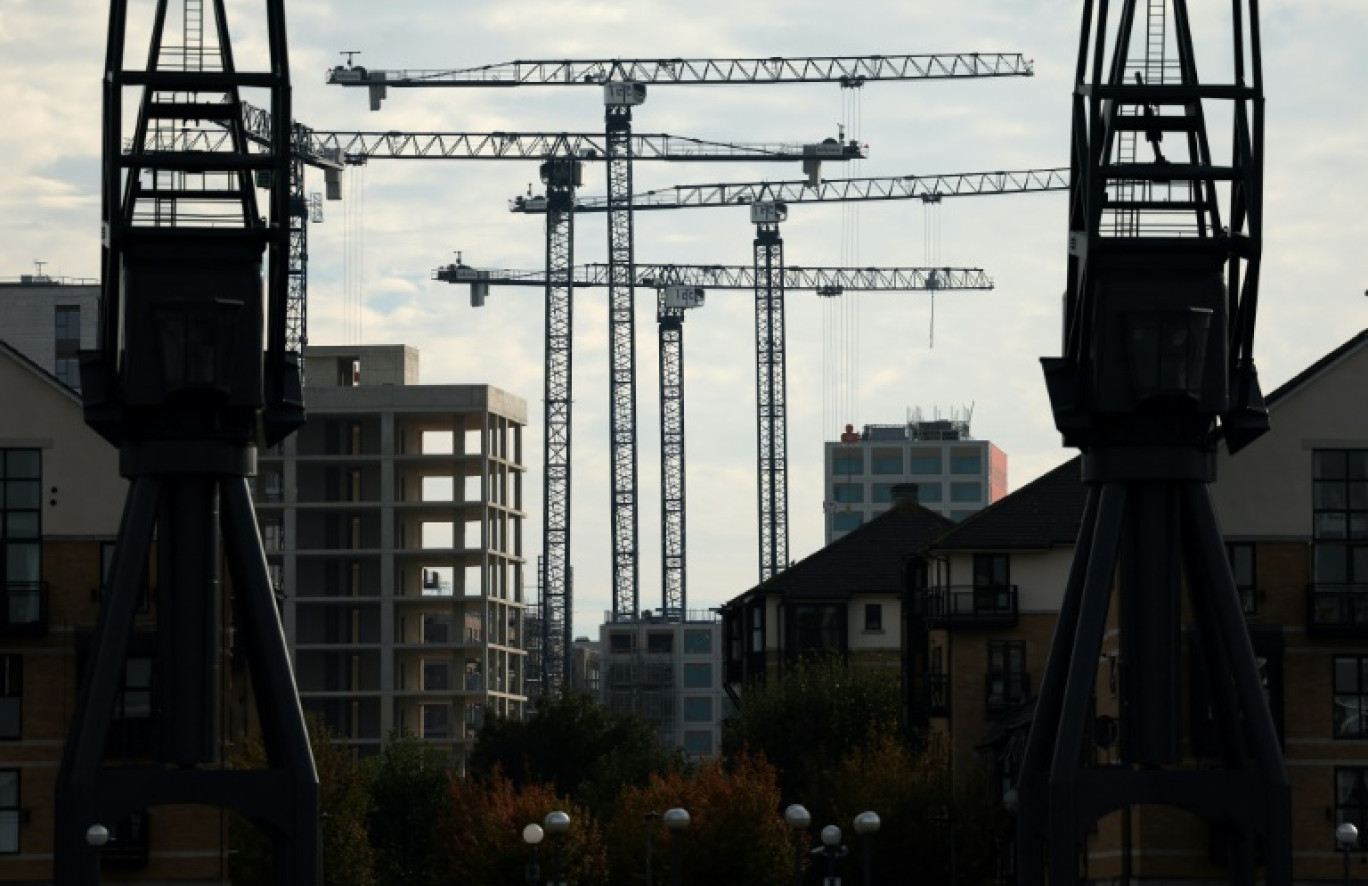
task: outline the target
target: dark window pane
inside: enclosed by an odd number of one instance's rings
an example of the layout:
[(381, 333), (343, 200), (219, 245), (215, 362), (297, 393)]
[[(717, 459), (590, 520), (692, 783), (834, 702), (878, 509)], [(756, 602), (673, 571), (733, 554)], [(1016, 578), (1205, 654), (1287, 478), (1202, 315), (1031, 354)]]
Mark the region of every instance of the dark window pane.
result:
[(1313, 479), (1343, 479), (1347, 473), (1347, 454), (1343, 451), (1318, 451), (1313, 454)]
[(8, 479), (41, 479), (41, 462), (39, 450), (25, 449), (27, 450), (7, 450), (5, 461), (5, 474)]

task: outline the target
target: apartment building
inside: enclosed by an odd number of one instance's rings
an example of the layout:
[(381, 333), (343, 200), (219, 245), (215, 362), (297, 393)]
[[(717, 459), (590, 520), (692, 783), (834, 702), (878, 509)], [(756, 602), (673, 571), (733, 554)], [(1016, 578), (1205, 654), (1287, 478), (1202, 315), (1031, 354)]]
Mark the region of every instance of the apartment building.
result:
[(669, 619), (662, 613), (645, 613), (640, 618), (613, 621), (609, 612), (600, 628), (598, 667), (601, 688), (600, 701), (614, 710), (632, 710), (655, 727), (662, 747), (680, 747), (691, 758), (712, 757), (720, 751), (722, 721), (731, 710), (722, 683), (722, 627), (715, 612), (690, 610)]
[(487, 714), (522, 718), (526, 706), (522, 534), (524, 400), (488, 385), (420, 385), (417, 350), (400, 344), (347, 347), (309, 347), (305, 354), (307, 425), (261, 458), (254, 493), (268, 562), (281, 596), (284, 627), (294, 659), (301, 702), (362, 756), (376, 753), (393, 730), (404, 729), (463, 758)]
[[(0, 411), (7, 417), (0, 431), (0, 559), (5, 579), (0, 611), (0, 883), (51, 883), (53, 872), (54, 800), (58, 771), (80, 688), (82, 665), (97, 619), (106, 570), (116, 541), (127, 485), (119, 473), (119, 453), (85, 424), (78, 394), (9, 343), (0, 343)], [(144, 882), (206, 886), (226, 881), (224, 813), (207, 807), (144, 810), (110, 826), (114, 838), (101, 852), (101, 882)], [(158, 724), (156, 649), (157, 588), (149, 586), (132, 635), (105, 756), (106, 766), (151, 765)], [(225, 647), (223, 670), (225, 705), (221, 719), (225, 750), (244, 722), (243, 683)]]
[(78, 350), (95, 348), (98, 334), (98, 311), (101, 289), (98, 281), (50, 276), (38, 273), (0, 281), (0, 326), (6, 343), (72, 390), (80, 390)]
[(825, 539), (827, 545), (891, 507), (895, 486), (915, 484), (920, 504), (956, 522), (1002, 498), (1007, 492), (1007, 454), (989, 441), (972, 439), (969, 421), (960, 419), (915, 420), (901, 424), (865, 425), (859, 433), (849, 424), (839, 440), (824, 445)]
[(735, 697), (752, 681), (777, 678), (786, 664), (807, 654), (836, 653), (853, 666), (900, 669), (905, 651), (904, 629), (908, 558), (956, 525), (952, 520), (918, 502), (918, 484), (895, 485), (891, 507), (784, 571), (721, 606), (726, 640), (725, 677), (728, 692)]
[[(1364, 331), (1267, 396), (1273, 429), (1234, 457), (1220, 450), (1211, 492), (1291, 782), (1294, 879), (1301, 882), (1340, 880), (1343, 860), (1333, 837), (1336, 823), (1350, 821), (1361, 829), (1357, 854), (1368, 849), (1368, 488), (1368, 416), (1361, 407), (1368, 382), (1368, 333)], [(1069, 567), (1085, 495), (1076, 458), (960, 524), (920, 554), (928, 565), (924, 580), (912, 587), (907, 681), (918, 721), (950, 743), (956, 777), (964, 783), (977, 771), (990, 773), (992, 789), (1008, 808)], [(1191, 883), (1225, 878), (1224, 842), (1217, 827), (1167, 808), (1135, 807), (1104, 818), (1087, 841), (1085, 856), (1089, 880)], [(1201, 673), (1186, 657), (1181, 679), (1185, 765), (1200, 767), (1215, 763), (1217, 727)], [(1098, 717), (1086, 752), (1097, 765), (1120, 762), (1116, 717), (1125, 665), (1109, 642), (1098, 664), (1095, 700)]]

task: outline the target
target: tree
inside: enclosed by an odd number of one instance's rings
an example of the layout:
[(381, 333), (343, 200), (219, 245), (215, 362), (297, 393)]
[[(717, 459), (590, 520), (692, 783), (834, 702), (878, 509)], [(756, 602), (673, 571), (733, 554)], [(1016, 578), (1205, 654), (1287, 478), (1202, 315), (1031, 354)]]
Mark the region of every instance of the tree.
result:
[(884, 724), (897, 719), (899, 704), (897, 675), (887, 671), (847, 666), (835, 656), (805, 658), (784, 671), (781, 677), (746, 688), (738, 713), (724, 721), (722, 749), (725, 757), (731, 758), (748, 751), (761, 753), (777, 768), (782, 793), (788, 802), (812, 804), (824, 773), (853, 750), (864, 747)]
[(779, 813), (780, 800), (775, 771), (762, 757), (742, 754), (725, 766), (719, 760), (705, 761), (695, 772), (654, 775), (645, 786), (629, 786), (623, 791), (608, 830), (613, 886), (635, 886), (646, 882), (646, 842), (650, 840), (655, 883), (667, 883), (673, 851), (672, 838), (657, 816), (676, 806), (687, 810), (692, 821), (680, 837), (682, 882), (694, 884), (743, 883), (749, 886), (785, 886), (793, 880), (792, 851), (788, 830)]
[[(306, 715), (306, 725), (318, 775), (323, 886), (374, 886), (373, 859), (366, 828), (366, 818), (369, 802), (368, 780), (364, 768), (343, 745), (337, 743), (323, 722), (313, 715)], [(235, 886), (274, 886), (273, 853), (270, 839), (257, 826), (234, 814), (230, 819), (230, 876)], [(260, 735), (253, 735), (245, 741), (240, 751), (229, 763), (235, 768), (260, 769), (268, 765)]]
[(558, 797), (550, 784), (533, 784), (517, 787), (498, 770), (481, 779), (470, 777), (452, 782), (453, 815), (445, 840), (449, 852), (451, 882), (463, 884), (514, 884), (524, 882), (530, 850), (521, 835), (526, 824), (541, 823), (550, 811), (564, 811), (570, 816), (570, 830), (558, 839), (548, 835), (539, 848), (540, 882), (550, 882), (555, 838), (560, 840), (561, 880), (581, 886), (603, 886), (607, 881), (608, 861), (600, 829), (588, 809), (564, 797)]
[(645, 783), (651, 774), (679, 770), (683, 764), (679, 751), (661, 749), (654, 728), (634, 713), (609, 709), (583, 693), (566, 688), (557, 696), (542, 701), (533, 716), (523, 721), (489, 717), (481, 730), (469, 760), (469, 773), (481, 779), (499, 771), (517, 786), (551, 782), (557, 795), (570, 797), (606, 818), (623, 785)]
[(448, 857), (444, 842), (453, 814), (449, 755), (402, 730), (393, 735), (372, 765), (370, 799), (367, 825), (374, 856), (376, 881), (391, 886), (445, 886), (444, 868)]

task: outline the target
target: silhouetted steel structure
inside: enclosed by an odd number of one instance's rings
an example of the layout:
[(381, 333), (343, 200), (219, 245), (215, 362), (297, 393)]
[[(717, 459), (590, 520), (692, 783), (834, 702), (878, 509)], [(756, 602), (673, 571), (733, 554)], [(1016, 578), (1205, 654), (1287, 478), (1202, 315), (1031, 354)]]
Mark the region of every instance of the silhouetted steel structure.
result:
[[(1257, 1), (1237, 0), (1230, 7), (1228, 48), (1233, 74), (1227, 83), (1199, 80), (1187, 0), (1088, 0), (1085, 4), (1073, 112), (1070, 226), (1063, 357), (1042, 360), (1056, 424), (1067, 445), (1079, 447), (1089, 498), (1019, 777), (1019, 883), (1077, 884), (1082, 843), (1093, 823), (1110, 812), (1140, 804), (1179, 807), (1213, 822), (1227, 836), (1230, 882), (1252, 885), (1259, 853), (1267, 884), (1288, 884), (1291, 874), (1288, 779), (1208, 491), (1218, 438), (1234, 453), (1268, 428), (1252, 354), (1261, 246), (1263, 107)], [(1181, 766), (1180, 666), (1184, 607), (1194, 620), (1187, 653), (1207, 674), (1222, 751), (1219, 769)], [(1085, 766), (1092, 698), (1114, 580), (1119, 610), (1120, 766)], [(1231, 142), (1228, 162), (1212, 156), (1207, 119), (1219, 108), (1230, 109), (1219, 136)], [(1149, 142), (1148, 157), (1136, 156), (1139, 136)]]
[[(756, 290), (755, 266), (652, 264), (634, 264), (634, 285), (657, 288), (660, 381), (662, 605), (666, 618), (683, 618), (687, 610), (685, 478), (683, 321), (686, 309), (702, 306), (705, 289)], [(846, 290), (924, 291), (993, 289), (993, 284), (980, 268), (791, 268), (771, 269), (764, 282), (774, 288), (812, 290), (825, 297), (838, 296)], [(481, 304), (490, 285), (541, 286), (546, 281), (543, 271), (479, 270), (455, 263), (434, 270), (431, 279), (471, 285), (473, 304)], [(573, 267), (570, 286), (579, 288), (608, 285), (609, 265), (593, 263)]]
[[(789, 203), (911, 199), (938, 203), (943, 197), (1067, 190), (1068, 182), (1064, 169), (1042, 169), (942, 175), (847, 179), (682, 185), (632, 196), (633, 209), (669, 209), (719, 207), (748, 207), (755, 232), (752, 270), (756, 303), (757, 502), (759, 582), (769, 579), (788, 566), (786, 422), (786, 376), (784, 290), (790, 278), (785, 266), (780, 225), (786, 218)], [(575, 212), (611, 212), (610, 198), (595, 197), (576, 200)], [(514, 200), (513, 212), (541, 212), (539, 207)], [(930, 289), (939, 281), (928, 280)]]
[[(613, 618), (635, 618), (639, 610), (634, 298), (632, 265), (634, 260), (632, 108), (645, 102), (648, 86), (837, 83), (843, 88), (857, 88), (873, 81), (951, 80), (1033, 75), (1032, 63), (1017, 53), (945, 53), (941, 54), (687, 59), (520, 60), (471, 68), (432, 70), (371, 70), (357, 66), (337, 66), (329, 75), (330, 84), (367, 88), (372, 110), (379, 109), (389, 87), (502, 88), (521, 86), (588, 86), (602, 89), (608, 165), (607, 219), (609, 250), (610, 499), (613, 549)], [(543, 585), (555, 592), (550, 574)]]
[[(100, 860), (86, 833), (156, 805), (193, 804), (230, 808), (263, 828), (275, 844), (276, 882), (311, 886), (319, 881), (318, 782), (248, 488), (258, 441), (276, 444), (304, 421), (298, 361), (286, 348), (291, 220), (290, 88), (283, 0), (264, 4), (270, 69), (240, 73), (234, 64), (223, 0), (211, 0), (217, 49), (173, 45), (167, 36), (167, 0), (156, 3), (147, 68), (124, 69), (128, 0), (111, 0), (103, 107), (103, 300), (98, 351), (82, 354), (82, 385), (87, 423), (121, 449), (121, 471), (131, 482), (99, 622), (85, 661), (83, 681), (58, 780), (54, 843), (57, 884), (70, 886), (97, 882)], [(105, 768), (101, 764), (155, 535), (158, 652), (153, 675), (159, 723), (154, 764)], [(236, 639), (245, 653), (269, 763), (264, 771), (229, 770), (220, 765), (220, 670), (225, 652), (219, 577), (219, 531), (232, 584)], [(241, 119), (241, 91), (249, 87), (268, 91), (275, 121), (266, 151), (251, 152)], [(127, 88), (143, 88), (131, 149), (124, 152), (122, 102)], [(201, 150), (196, 132), (226, 128), (230, 136), (214, 151)], [(257, 184), (268, 187), (268, 221), (257, 204)], [(263, 255), (269, 255), (269, 285), (263, 295)]]

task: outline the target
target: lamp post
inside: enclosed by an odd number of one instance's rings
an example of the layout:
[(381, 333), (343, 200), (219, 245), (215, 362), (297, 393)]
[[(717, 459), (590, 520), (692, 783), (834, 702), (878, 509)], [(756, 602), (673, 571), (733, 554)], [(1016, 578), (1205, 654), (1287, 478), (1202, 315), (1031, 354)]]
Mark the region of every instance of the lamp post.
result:
[(1343, 886), (1350, 886), (1350, 852), (1357, 844), (1359, 831), (1357, 827), (1349, 822), (1342, 822), (1335, 828), (1335, 839), (1343, 854)]
[(872, 838), (874, 834), (879, 830), (881, 823), (878, 815), (870, 810), (861, 813), (854, 818), (853, 827), (861, 842), (864, 886), (871, 886), (872, 879), (871, 874)]
[(824, 886), (841, 886), (837, 868), (837, 861), (847, 853), (846, 847), (841, 845), (842, 833), (840, 828), (835, 825), (828, 825), (822, 829), (820, 836), (823, 846), (814, 850), (815, 853), (821, 853), (827, 856), (827, 875)]
[(654, 832), (652, 821), (660, 817), (660, 813), (653, 810), (643, 814), (646, 823), (645, 832), (645, 876), (646, 886), (653, 886), (652, 855)]
[(570, 817), (563, 811), (553, 811), (546, 816), (543, 822), (544, 831), (552, 837), (553, 867), (553, 886), (562, 886), (560, 861), (561, 855), (561, 842), (570, 825)]
[(524, 826), (522, 833), (522, 839), (529, 845), (530, 857), (526, 870), (526, 879), (528, 886), (537, 886), (540, 876), (538, 861), (538, 844), (542, 841), (544, 834), (542, 827), (534, 822)]
[(681, 808), (673, 808), (666, 811), (662, 817), (665, 825), (672, 835), (672, 878), (673, 886), (680, 886), (681, 882), (682, 850), (681, 845), (683, 832), (689, 825), (691, 820), (688, 812)]
[(811, 817), (808, 811), (802, 805), (792, 804), (786, 808), (784, 815), (785, 821), (794, 833), (795, 851), (795, 886), (802, 886), (802, 832), (811, 825)]
[(107, 828), (102, 825), (97, 823), (89, 827), (86, 832), (85, 837), (87, 844), (98, 850), (108, 844), (111, 840), (111, 836)]

